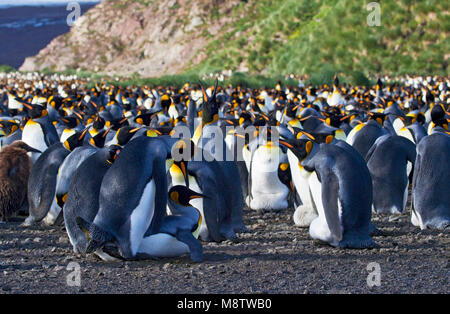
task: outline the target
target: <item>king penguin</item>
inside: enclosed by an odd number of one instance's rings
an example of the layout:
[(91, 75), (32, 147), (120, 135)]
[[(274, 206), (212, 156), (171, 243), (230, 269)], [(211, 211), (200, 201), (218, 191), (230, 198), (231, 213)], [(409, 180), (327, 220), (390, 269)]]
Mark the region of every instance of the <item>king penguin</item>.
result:
[(191, 260), (195, 262), (201, 262), (203, 259), (203, 251), (201, 242), (197, 240), (199, 227), (201, 223), (202, 217), (199, 211), (189, 203), (193, 200), (204, 197), (204, 195), (195, 192), (184, 186), (172, 186), (168, 192), (169, 198), (169, 205), (171, 209), (171, 215), (164, 217), (163, 223), (159, 232), (143, 238), (138, 251), (138, 256), (149, 257), (175, 257), (190, 253)]
[(229, 190), (226, 191), (225, 199), (231, 212), (231, 220), (232, 226), (235, 232), (246, 232), (247, 230), (243, 222), (242, 216), (243, 208), (243, 195), (241, 185), (237, 184), (240, 180), (239, 171), (237, 165), (236, 159), (230, 160), (231, 151), (229, 152), (224, 140), (225, 139), (224, 132), (217, 125), (217, 121), (219, 120), (218, 105), (216, 101), (216, 97), (218, 81), (216, 79), (215, 87), (210, 98), (200, 83), (203, 95), (202, 116), (202, 120), (195, 132), (192, 138), (195, 144), (203, 150), (209, 153), (211, 157), (218, 161), (223, 173), (223, 179), (228, 182)]
[(31, 225), (42, 220), (48, 213), (55, 198), (57, 175), (59, 169), (65, 158), (77, 147), (82, 145), (88, 129), (86, 129), (81, 133), (78, 132), (71, 136), (64, 143), (55, 143), (42, 154), (35, 163), (32, 169), (28, 183), (28, 191), (29, 215), (23, 225)]
[(450, 135), (443, 132), (436, 132), (423, 138), (417, 146), (417, 154), (413, 178), (412, 189), (412, 208), (411, 221), (413, 225), (419, 227), (423, 230), (428, 228), (433, 229), (444, 229), (450, 227), (450, 195), (448, 192), (448, 185), (450, 181)]
[(131, 259), (135, 258), (144, 237), (159, 232), (166, 212), (168, 187), (166, 169), (168, 167), (167, 160), (171, 160), (171, 150), (178, 140), (171, 138), (165, 140), (160, 137), (151, 138), (146, 136), (140, 136), (126, 145), (115, 162), (104, 176), (100, 190), (99, 203), (99, 210), (89, 229), (90, 239), (86, 252), (91, 253), (102, 247), (108, 242), (113, 240), (117, 241), (120, 254), (124, 259)]
[(102, 148), (97, 150), (82, 162), (73, 174), (73, 178), (68, 189), (67, 198), (63, 209), (64, 221), (69, 238), (75, 253), (85, 253), (88, 245), (88, 241), (83, 231), (89, 230), (90, 226), (94, 219), (99, 209), (99, 199), (100, 189), (104, 175), (114, 162), (119, 154), (121, 149), (120, 146), (113, 145), (111, 146)]
[[(22, 132), (22, 140), (30, 146), (42, 152), (55, 143), (59, 141), (58, 135), (54, 126), (50, 121), (48, 117), (48, 113), (46, 109), (39, 105), (35, 105), (24, 102), (23, 101), (23, 105), (28, 109), (28, 114), (30, 118), (27, 122)], [(31, 157), (34, 163), (40, 155), (39, 153), (32, 153)]]
[(376, 213), (400, 214), (405, 211), (408, 195), (408, 179), (413, 168), (416, 157), (416, 149), (414, 144), (409, 140), (404, 137), (395, 135), (386, 135), (378, 138), (369, 151), (366, 157), (367, 165), (372, 177), (373, 189), (373, 208)]
[(105, 138), (110, 129), (107, 129), (100, 132), (89, 140), (90, 145), (85, 145), (77, 147), (65, 158), (58, 171), (55, 195), (55, 200), (53, 201), (49, 211), (43, 221), (48, 225), (53, 225), (55, 222), (64, 206), (71, 181), (75, 172), (82, 162), (98, 150), (104, 146)]
[(336, 144), (316, 144), (310, 140), (305, 139), (291, 140), (287, 139), (279, 142), (281, 144), (287, 146), (296, 156), (300, 162), (297, 167), (302, 168), (311, 175), (308, 179), (313, 200), (319, 216), (312, 221), (309, 229), (311, 237), (328, 243), (333, 246), (344, 248), (369, 248), (377, 246), (370, 236), (371, 222), (372, 184), (369, 171), (361, 157)]

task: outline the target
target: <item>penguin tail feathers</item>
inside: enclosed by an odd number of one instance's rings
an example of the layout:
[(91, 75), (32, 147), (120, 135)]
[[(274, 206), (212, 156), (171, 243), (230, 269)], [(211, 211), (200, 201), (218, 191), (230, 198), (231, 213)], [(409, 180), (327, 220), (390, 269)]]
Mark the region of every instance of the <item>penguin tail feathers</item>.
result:
[(105, 244), (113, 239), (112, 235), (108, 232), (102, 229), (93, 223), (90, 226), (89, 230), (90, 238), (88, 246), (86, 250), (86, 253), (92, 253), (101, 248), (105, 245)]

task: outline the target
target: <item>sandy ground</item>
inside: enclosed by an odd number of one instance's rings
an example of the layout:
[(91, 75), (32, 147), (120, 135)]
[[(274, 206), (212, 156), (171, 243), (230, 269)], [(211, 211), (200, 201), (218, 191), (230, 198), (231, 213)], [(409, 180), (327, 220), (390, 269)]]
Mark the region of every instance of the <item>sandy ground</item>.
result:
[[(204, 243), (204, 262), (197, 264), (190, 262), (188, 255), (180, 258), (140, 261), (123, 261), (106, 264), (93, 256), (83, 257), (73, 253), (63, 226), (51, 227), (40, 225), (29, 227), (21, 227), (22, 217), (5, 224), (0, 224), (0, 293), (244, 293), (409, 293), (449, 293), (450, 252), (449, 248), (450, 236), (448, 231), (421, 230), (411, 225), (409, 215), (391, 216), (374, 216), (372, 220), (382, 233), (374, 237), (380, 248), (368, 250), (344, 250), (331, 247), (314, 241), (309, 237), (308, 230), (296, 227), (292, 220), (292, 209), (276, 213), (262, 213), (246, 209), (244, 214), (245, 222), (251, 233), (239, 234), (239, 242)], [(373, 262), (378, 263), (380, 270), (380, 286), (368, 287), (367, 278), (376, 279), (373, 275), (374, 268), (366, 268)], [(71, 262), (79, 263), (80, 270), (80, 286), (70, 286), (75, 279)]]

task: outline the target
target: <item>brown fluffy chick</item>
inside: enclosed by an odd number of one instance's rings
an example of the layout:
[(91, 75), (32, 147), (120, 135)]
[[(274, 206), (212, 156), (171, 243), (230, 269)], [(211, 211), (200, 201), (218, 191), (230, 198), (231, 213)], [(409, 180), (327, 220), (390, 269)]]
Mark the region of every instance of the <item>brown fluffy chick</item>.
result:
[(40, 152), (21, 141), (14, 141), (14, 142), (0, 150), (0, 221), (6, 221), (18, 212), (26, 200), (28, 179), (32, 168), (32, 161), (26, 152)]

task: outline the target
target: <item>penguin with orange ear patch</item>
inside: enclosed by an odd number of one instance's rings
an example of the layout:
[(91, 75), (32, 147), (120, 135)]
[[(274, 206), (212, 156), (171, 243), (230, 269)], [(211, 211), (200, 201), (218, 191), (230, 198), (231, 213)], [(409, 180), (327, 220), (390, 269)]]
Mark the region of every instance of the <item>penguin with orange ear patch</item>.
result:
[(22, 132), (20, 128), (19, 123), (14, 120), (11, 120), (7, 121), (4, 120), (0, 121), (0, 134), (3, 135), (0, 139), (0, 149), (14, 142), (15, 141), (20, 140), (22, 136)]
[(16, 141), (11, 144), (0, 151), (0, 178), (1, 182), (0, 189), (0, 221), (5, 221), (19, 211), (26, 201), (27, 187), (28, 180), (31, 170), (32, 165), (30, 157), (27, 154), (27, 152), (38, 152), (37, 150), (29, 146), (22, 141)]
[[(22, 140), (32, 147), (43, 152), (49, 147), (60, 140), (54, 126), (50, 121), (48, 116), (48, 112), (45, 107), (39, 105), (31, 104), (18, 98), (17, 98), (23, 105), (27, 110), (28, 115), (30, 118), (25, 125), (22, 132)], [(32, 153), (31, 159), (35, 162), (39, 156), (39, 153)]]
[(381, 113), (375, 113), (369, 112), (369, 121), (366, 123), (361, 125), (357, 125), (350, 133), (347, 138), (347, 143), (351, 145), (360, 153), (363, 158), (365, 158), (367, 153), (370, 149), (378, 137), (389, 134), (389, 133), (383, 126), (384, 122), (388, 116)]

